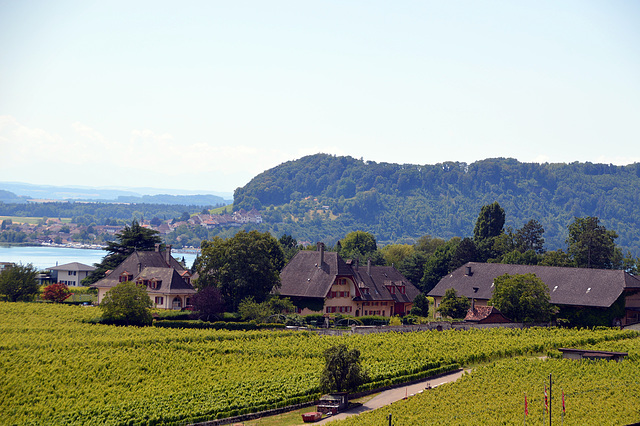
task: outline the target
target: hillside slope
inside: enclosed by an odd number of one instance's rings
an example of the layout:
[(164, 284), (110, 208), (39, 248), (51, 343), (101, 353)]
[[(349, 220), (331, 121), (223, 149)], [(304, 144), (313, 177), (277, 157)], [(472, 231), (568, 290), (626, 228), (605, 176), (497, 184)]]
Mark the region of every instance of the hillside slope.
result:
[(506, 158), (488, 159), (472, 163), (450, 162), (428, 165), (379, 163), (323, 154), (316, 154), (282, 164), (258, 175), (245, 186), (236, 190), (234, 196), (234, 208), (259, 209), (275, 234), (290, 233), (299, 239), (335, 241), (350, 231), (360, 229), (372, 232), (380, 242), (410, 241), (425, 234), (446, 238), (472, 235), (473, 227), (481, 206), (496, 201), (506, 210), (508, 226), (519, 227), (532, 218), (544, 225), (547, 249), (565, 248), (566, 228), (574, 217), (597, 216), (608, 229), (615, 230), (619, 235), (618, 244), (636, 255), (640, 253), (640, 163), (623, 166), (590, 163), (548, 164), (525, 163)]

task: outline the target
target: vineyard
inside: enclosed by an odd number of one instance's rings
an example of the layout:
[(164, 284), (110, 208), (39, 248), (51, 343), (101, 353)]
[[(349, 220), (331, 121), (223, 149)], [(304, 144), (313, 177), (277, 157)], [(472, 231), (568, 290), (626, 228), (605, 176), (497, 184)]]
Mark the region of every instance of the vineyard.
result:
[[(549, 425), (549, 414), (545, 406), (544, 388), (549, 382), (549, 373), (553, 379), (553, 390), (551, 404), (552, 420), (554, 424), (579, 425), (624, 425), (638, 422), (640, 418), (640, 340), (636, 339), (609, 341), (583, 346), (583, 348), (629, 352), (629, 357), (621, 362), (605, 361), (577, 361), (561, 359), (559, 352), (555, 353), (556, 358), (542, 359), (518, 357), (494, 362), (489, 365), (478, 367), (455, 382), (425, 391), (388, 407), (336, 422), (334, 426), (388, 424), (388, 415), (392, 414), (393, 425), (414, 425), (523, 424), (525, 420), (524, 399), (527, 395), (526, 425)], [(563, 419), (562, 393), (565, 397), (565, 411)]]
[[(529, 355), (547, 352), (563, 346), (592, 345), (635, 345), (637, 333), (610, 329), (596, 331), (534, 328), (525, 330), (499, 329), (463, 331), (393, 333), (323, 337), (310, 332), (288, 331), (237, 331), (120, 327), (84, 323), (100, 313), (94, 308), (46, 304), (0, 303), (0, 424), (184, 424), (269, 409), (314, 399), (318, 394), (317, 384), (322, 365), (322, 350), (339, 342), (360, 349), (364, 368), (372, 379), (363, 388), (372, 388), (422, 377), (463, 365), (494, 361), (507, 356)], [(541, 362), (518, 359), (510, 361), (496, 361), (491, 366), (480, 368), (459, 382), (467, 385), (483, 375), (488, 378), (498, 370), (505, 377), (511, 377), (510, 387), (522, 382), (523, 390), (516, 397), (530, 392), (532, 406), (539, 392), (532, 387), (550, 373), (548, 365), (572, 365), (560, 360)], [(483, 401), (485, 412), (493, 410), (484, 396), (486, 383), (465, 390), (468, 399)], [(498, 404), (511, 405), (504, 390)], [(619, 363), (618, 368), (638, 368), (636, 363)], [(565, 392), (577, 392), (568, 382)], [(611, 392), (625, 392), (612, 385)], [(430, 394), (446, 392), (446, 386)], [(412, 420), (395, 424), (412, 424)], [(512, 374), (524, 368), (522, 374)]]

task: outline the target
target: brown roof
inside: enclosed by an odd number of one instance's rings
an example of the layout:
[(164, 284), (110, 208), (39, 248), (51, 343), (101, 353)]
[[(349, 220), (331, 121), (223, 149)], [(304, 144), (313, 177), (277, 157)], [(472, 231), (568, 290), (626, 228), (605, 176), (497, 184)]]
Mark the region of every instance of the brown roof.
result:
[(145, 267), (142, 271), (134, 280), (134, 281), (155, 279), (157, 281), (161, 281), (161, 285), (157, 289), (148, 288), (148, 293), (169, 293), (178, 291), (182, 293), (187, 292), (196, 293), (192, 286), (185, 281), (178, 271), (172, 268), (165, 267), (161, 268), (157, 267)]
[(474, 306), (468, 310), (464, 321), (473, 322), (480, 322), (485, 321), (492, 316), (496, 317), (497, 321), (495, 322), (510, 322), (498, 309), (492, 306)]
[[(489, 300), (492, 296), (495, 278), (505, 274), (520, 274), (533, 273), (543, 281), (549, 288), (551, 304), (602, 307), (609, 307), (614, 303), (626, 288), (640, 288), (640, 280), (620, 270), (612, 270), (577, 268), (487, 263), (469, 262), (441, 279), (437, 285), (427, 295), (441, 298), (447, 289), (454, 288), (458, 295), (481, 300)], [(466, 274), (469, 267), (472, 274)]]
[(169, 254), (169, 262), (167, 263), (167, 256), (166, 252), (152, 251), (136, 251), (128, 257), (110, 273), (104, 278), (96, 282), (92, 287), (108, 288), (113, 287), (119, 284), (120, 276), (125, 272), (133, 276), (131, 280), (135, 282), (139, 277), (146, 279), (156, 278), (162, 280), (162, 284), (160, 288), (155, 290), (148, 289), (149, 292), (168, 292), (172, 291), (189, 292), (195, 292), (191, 284), (187, 283), (181, 275), (186, 269)]
[(353, 278), (353, 271), (336, 252), (324, 252), (324, 261), (320, 265), (320, 258), (321, 256), (319, 251), (299, 251), (281, 271), (281, 287), (277, 290), (282, 296), (301, 297), (324, 298), (327, 294), (337, 276), (349, 277)]
[[(337, 277), (347, 277), (352, 279), (358, 288), (369, 288), (368, 294), (362, 293), (359, 300), (382, 300), (409, 303), (421, 292), (397, 270), (391, 266), (363, 266), (351, 265), (346, 262), (335, 252), (324, 252), (324, 261), (320, 265), (321, 251), (299, 251), (290, 261), (281, 272), (281, 286), (277, 291), (281, 296), (295, 297), (325, 298)], [(394, 294), (390, 293), (387, 286), (397, 286)], [(399, 291), (399, 287), (404, 287), (404, 294)]]

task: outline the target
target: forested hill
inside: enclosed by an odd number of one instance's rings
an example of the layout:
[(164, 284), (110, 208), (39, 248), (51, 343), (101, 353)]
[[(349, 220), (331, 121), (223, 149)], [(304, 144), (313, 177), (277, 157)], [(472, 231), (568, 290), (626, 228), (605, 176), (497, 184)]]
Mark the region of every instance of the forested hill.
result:
[(452, 162), (429, 165), (379, 163), (323, 154), (316, 154), (282, 164), (258, 175), (245, 186), (236, 190), (234, 196), (234, 208), (259, 208), (269, 223), (281, 222), (271, 229), (277, 233), (287, 232), (299, 239), (335, 241), (356, 228), (372, 232), (380, 242), (403, 242), (427, 234), (443, 238), (471, 236), (481, 206), (496, 201), (506, 210), (507, 226), (520, 227), (530, 219), (537, 219), (545, 228), (546, 249), (564, 248), (568, 225), (575, 217), (598, 216), (606, 228), (619, 233), (618, 244), (640, 256), (640, 163), (623, 166), (590, 163), (550, 164), (523, 163), (513, 159), (504, 158), (488, 159), (472, 163)]

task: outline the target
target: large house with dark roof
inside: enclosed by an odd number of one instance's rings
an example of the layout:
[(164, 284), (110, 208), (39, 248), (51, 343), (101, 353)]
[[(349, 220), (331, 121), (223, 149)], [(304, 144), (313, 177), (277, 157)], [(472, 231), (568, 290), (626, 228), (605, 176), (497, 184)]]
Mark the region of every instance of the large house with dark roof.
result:
[(147, 291), (155, 307), (161, 309), (182, 309), (190, 304), (190, 299), (196, 292), (191, 283), (191, 273), (171, 256), (171, 245), (167, 246), (165, 251), (160, 251), (160, 245), (156, 244), (155, 251), (135, 251), (112, 271), (108, 271), (107, 275), (91, 286), (98, 289), (98, 304), (102, 301), (107, 292), (121, 282), (130, 281), (146, 286)]
[(640, 322), (640, 280), (621, 270), (611, 270), (578, 268), (469, 262), (441, 279), (438, 283), (427, 295), (435, 298), (435, 307), (439, 306), (447, 289), (453, 288), (459, 296), (464, 296), (474, 300), (475, 306), (486, 306), (493, 293), (495, 278), (505, 274), (511, 275), (533, 273), (549, 287), (550, 302), (562, 308), (590, 308), (601, 310), (610, 309), (614, 304), (618, 304), (624, 308), (624, 314), (618, 319), (622, 325)]
[(299, 251), (284, 268), (280, 274), (281, 286), (277, 291), (281, 296), (290, 298), (299, 309), (300, 314), (322, 313), (326, 314), (339, 313), (355, 316), (375, 315), (388, 316), (407, 314), (412, 306), (413, 300), (421, 292), (393, 266), (372, 266), (370, 262), (365, 266), (360, 266), (357, 262), (345, 261), (335, 252), (326, 252), (323, 243), (318, 243), (317, 251)]

